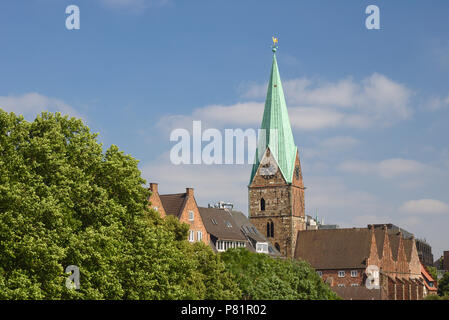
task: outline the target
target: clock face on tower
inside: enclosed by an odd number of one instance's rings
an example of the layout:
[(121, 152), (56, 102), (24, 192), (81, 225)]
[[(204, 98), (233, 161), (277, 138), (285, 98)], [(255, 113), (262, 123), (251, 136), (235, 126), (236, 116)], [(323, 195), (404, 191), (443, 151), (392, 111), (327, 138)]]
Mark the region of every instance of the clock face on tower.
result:
[(275, 160), (268, 151), (266, 155), (262, 160), (260, 166), (260, 170), (259, 172), (262, 177), (266, 179), (270, 179), (274, 177), (278, 169), (278, 167)]

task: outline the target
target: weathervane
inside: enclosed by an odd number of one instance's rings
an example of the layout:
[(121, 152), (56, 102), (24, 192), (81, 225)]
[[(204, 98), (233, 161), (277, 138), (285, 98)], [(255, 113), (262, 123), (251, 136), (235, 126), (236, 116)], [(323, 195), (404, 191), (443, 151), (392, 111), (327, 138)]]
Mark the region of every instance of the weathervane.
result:
[(273, 43), (272, 48), (273, 53), (274, 51), (275, 53), (278, 47), (277, 45), (278, 41), (278, 38), (277, 38), (273, 36), (272, 39)]

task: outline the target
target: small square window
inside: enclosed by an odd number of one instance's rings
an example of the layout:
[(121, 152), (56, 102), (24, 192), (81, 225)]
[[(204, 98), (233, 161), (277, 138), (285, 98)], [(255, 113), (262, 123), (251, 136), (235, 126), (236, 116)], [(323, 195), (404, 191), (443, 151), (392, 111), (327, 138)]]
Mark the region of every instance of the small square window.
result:
[(343, 284), (338, 284), (338, 287), (345, 287), (345, 285)]
[(338, 271), (338, 277), (345, 277), (345, 271)]
[(358, 275), (358, 271), (356, 270), (351, 270), (351, 277), (357, 277)]
[(353, 283), (352, 285), (351, 283), (351, 287), (357, 287), (360, 285), (356, 283)]

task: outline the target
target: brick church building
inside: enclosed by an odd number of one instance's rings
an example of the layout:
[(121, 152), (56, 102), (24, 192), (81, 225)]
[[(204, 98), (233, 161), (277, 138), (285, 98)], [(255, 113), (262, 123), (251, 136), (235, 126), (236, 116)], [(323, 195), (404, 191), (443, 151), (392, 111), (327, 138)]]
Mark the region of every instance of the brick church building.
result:
[[(275, 54), (274, 53), (261, 129), (265, 134), (260, 135), (254, 163), (249, 184), (249, 219), (261, 232), (265, 232), (268, 239), (280, 253), (288, 258), (293, 258), (298, 230), (305, 230), (305, 212), (304, 189), (298, 149), (294, 142), (281, 81)], [(277, 49), (273, 47), (273, 52)]]
[[(276, 47), (273, 47), (273, 58), (261, 129), (266, 135), (260, 134), (254, 163), (248, 187), (249, 219), (267, 238), (276, 249), (285, 257), (306, 260), (331, 287), (346, 299), (374, 299), (415, 300), (423, 298), (425, 289), (418, 253), (414, 239), (406, 239), (402, 234), (383, 228), (360, 228), (321, 230), (307, 230), (306, 225), (304, 187), (298, 149), (294, 141), (276, 58)], [(370, 266), (376, 266), (377, 270), (375, 274), (376, 289), (366, 287), (367, 277), (372, 281), (373, 272)]]

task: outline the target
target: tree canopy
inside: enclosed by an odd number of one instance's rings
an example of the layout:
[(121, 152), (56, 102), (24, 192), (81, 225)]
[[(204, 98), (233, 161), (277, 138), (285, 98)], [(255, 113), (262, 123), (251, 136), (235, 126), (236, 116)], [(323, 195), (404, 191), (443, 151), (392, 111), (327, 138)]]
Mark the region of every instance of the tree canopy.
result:
[[(223, 262), (207, 247), (202, 244), (191, 245), (187, 240), (188, 226), (180, 223), (175, 219), (161, 219), (157, 213), (147, 210), (149, 192), (145, 187), (136, 160), (113, 145), (104, 152), (94, 133), (78, 119), (64, 117), (59, 114), (43, 113), (30, 123), (20, 116), (0, 110), (0, 299), (222, 299), (240, 297), (240, 292), (230, 274), (225, 271)], [(80, 290), (68, 290), (64, 284), (68, 275), (63, 272), (68, 265), (77, 265), (80, 271)]]
[[(78, 119), (51, 113), (43, 113), (30, 123), (20, 116), (0, 110), (0, 299), (249, 299), (336, 299), (335, 295), (305, 262), (273, 259), (264, 254), (251, 253), (244, 249), (215, 254), (210, 247), (200, 242), (192, 244), (187, 241), (188, 225), (180, 222), (174, 217), (161, 218), (159, 213), (148, 209), (149, 192), (138, 168), (138, 161), (114, 145), (104, 151), (95, 134)], [(80, 289), (67, 289), (65, 268), (70, 265), (78, 266), (80, 273)]]
[(445, 272), (443, 276), (438, 282), (438, 295), (441, 296), (445, 296), (449, 297), (449, 272)]
[(225, 252), (220, 254), (227, 267), (236, 277), (243, 299), (266, 299), (275, 300), (279, 299), (300, 300), (317, 300), (339, 299), (337, 295), (332, 291), (328, 285), (324, 283), (314, 270), (304, 261), (299, 261), (280, 258), (272, 258), (264, 254), (253, 253), (243, 248), (229, 249)]

